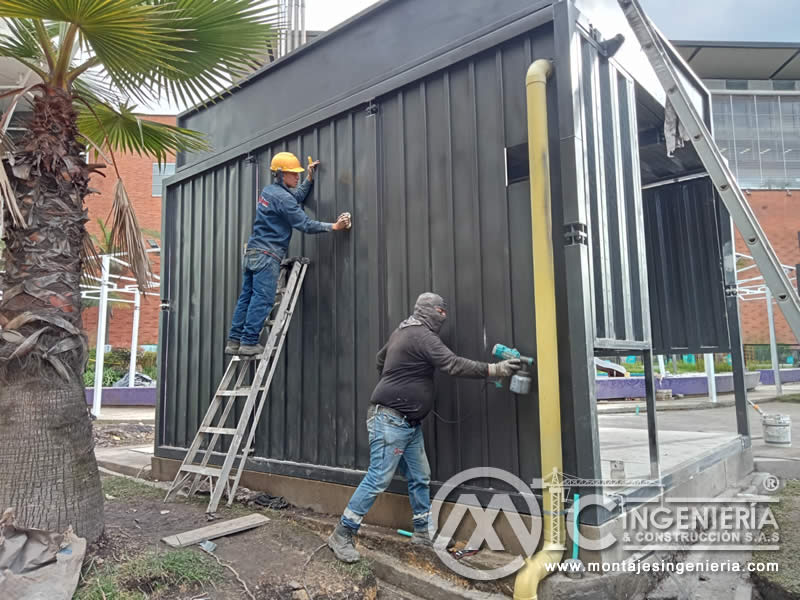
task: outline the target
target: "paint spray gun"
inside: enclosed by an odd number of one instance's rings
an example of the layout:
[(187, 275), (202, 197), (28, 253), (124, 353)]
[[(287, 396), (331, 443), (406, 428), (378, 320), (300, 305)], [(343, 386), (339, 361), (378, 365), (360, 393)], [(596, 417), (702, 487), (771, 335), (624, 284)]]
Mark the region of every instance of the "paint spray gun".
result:
[[(517, 349), (510, 348), (502, 344), (495, 344), (492, 351), (492, 355), (500, 360), (519, 359), (523, 364), (522, 369), (512, 376), (509, 388), (512, 393), (519, 394), (528, 394), (530, 391), (532, 379), (528, 369), (533, 367), (534, 361), (532, 357), (523, 356)], [(498, 381), (494, 385), (500, 389), (503, 385)]]

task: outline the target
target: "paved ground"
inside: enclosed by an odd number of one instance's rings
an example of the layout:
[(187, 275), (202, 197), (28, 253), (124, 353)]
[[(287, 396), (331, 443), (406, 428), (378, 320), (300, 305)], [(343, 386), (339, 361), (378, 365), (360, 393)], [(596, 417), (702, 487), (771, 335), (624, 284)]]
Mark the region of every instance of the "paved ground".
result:
[(109, 406), (107, 407), (102, 407), (100, 417), (96, 422), (102, 423), (109, 422), (130, 422), (155, 423), (155, 407), (139, 406)]
[[(718, 394), (717, 403), (713, 402), (706, 396), (675, 398), (657, 402), (657, 411), (685, 410), (707, 408), (721, 408), (734, 406), (735, 402), (734, 394)], [(602, 415), (609, 414), (635, 413), (638, 408), (640, 413), (646, 409), (646, 402), (642, 400), (598, 401), (598, 413)], [(751, 401), (758, 403), (766, 403), (772, 401), (777, 394), (775, 386), (760, 385), (754, 390), (749, 392), (748, 396)], [(800, 384), (784, 385), (784, 394), (800, 392)]]
[[(734, 406), (720, 408), (668, 411), (658, 411), (659, 442), (663, 470), (667, 471), (681, 462), (703, 453), (736, 437), (736, 419)], [(609, 461), (613, 459), (626, 460), (626, 476), (645, 475), (649, 472), (646, 411), (641, 410), (639, 414), (603, 414), (599, 416), (602, 461), (604, 472), (608, 469)], [(764, 444), (759, 413), (752, 409), (748, 412), (753, 445), (754, 459), (758, 470), (767, 471), (786, 478), (800, 478), (800, 403), (770, 402), (761, 406), (765, 412), (786, 414), (791, 417), (794, 446), (787, 448)], [(800, 386), (784, 386), (784, 393), (800, 393)], [(759, 395), (751, 394), (749, 398), (759, 401)]]

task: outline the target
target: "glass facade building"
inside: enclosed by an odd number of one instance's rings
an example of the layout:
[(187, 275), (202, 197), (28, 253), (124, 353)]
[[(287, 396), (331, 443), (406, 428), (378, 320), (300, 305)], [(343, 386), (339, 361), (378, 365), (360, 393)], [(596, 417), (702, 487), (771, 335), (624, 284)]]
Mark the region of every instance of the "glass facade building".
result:
[(736, 176), (741, 187), (747, 189), (775, 189), (800, 188), (800, 94), (752, 93), (726, 93), (722, 91), (712, 90), (714, 132), (716, 141)]

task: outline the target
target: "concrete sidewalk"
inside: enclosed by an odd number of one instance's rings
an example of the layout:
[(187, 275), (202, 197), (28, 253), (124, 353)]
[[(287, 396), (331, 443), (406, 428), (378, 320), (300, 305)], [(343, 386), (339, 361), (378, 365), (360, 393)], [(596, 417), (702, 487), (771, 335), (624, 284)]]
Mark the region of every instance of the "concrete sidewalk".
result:
[[(712, 410), (702, 409), (688, 409), (663, 412), (659, 410), (658, 419), (659, 441), (662, 457), (668, 465), (678, 458), (677, 453), (689, 456), (710, 443), (724, 444), (727, 440), (734, 439), (737, 431), (736, 414), (733, 405)], [(766, 412), (788, 415), (791, 419), (793, 447), (769, 445), (764, 442), (760, 415), (750, 407), (748, 412), (753, 454), (756, 470), (771, 473), (783, 478), (795, 479), (800, 477), (800, 403), (772, 401), (761, 408)], [(647, 419), (645, 409), (637, 415), (628, 411), (624, 414), (601, 414), (599, 418), (602, 462), (628, 458), (633, 466), (642, 466), (647, 459)], [(757, 403), (765, 403), (749, 394), (750, 398)], [(790, 386), (784, 386), (785, 393), (791, 393)], [(635, 454), (636, 448), (643, 454), (639, 458)]]
[(105, 423), (126, 422), (151, 424), (155, 423), (155, 407), (149, 406), (110, 406), (101, 408), (100, 418), (94, 421), (96, 423)]
[(133, 446), (117, 447), (95, 448), (96, 459), (99, 466), (114, 472), (134, 477), (149, 479), (151, 468), (151, 460), (154, 450), (152, 446)]

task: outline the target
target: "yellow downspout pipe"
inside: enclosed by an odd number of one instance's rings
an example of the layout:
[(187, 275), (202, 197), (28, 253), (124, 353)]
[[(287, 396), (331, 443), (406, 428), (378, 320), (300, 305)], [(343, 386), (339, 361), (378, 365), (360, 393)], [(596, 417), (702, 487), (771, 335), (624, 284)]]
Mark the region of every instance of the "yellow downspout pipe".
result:
[(553, 247), (546, 90), (547, 80), (552, 71), (552, 63), (541, 58), (532, 63), (527, 72), (526, 81), (532, 231), (532, 245), (534, 272), (534, 291), (540, 426), (541, 470), (545, 486), (543, 493), (543, 526), (544, 542), (541, 550), (527, 560), (515, 579), (514, 600), (536, 600), (538, 585), (549, 573), (544, 564), (560, 562), (564, 552), (564, 530), (563, 499), (560, 486), (560, 475), (562, 471), (562, 452), (557, 331)]

